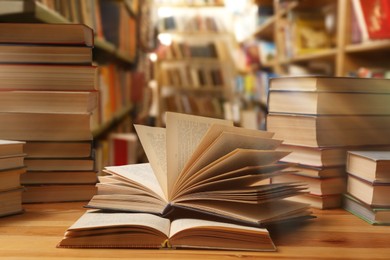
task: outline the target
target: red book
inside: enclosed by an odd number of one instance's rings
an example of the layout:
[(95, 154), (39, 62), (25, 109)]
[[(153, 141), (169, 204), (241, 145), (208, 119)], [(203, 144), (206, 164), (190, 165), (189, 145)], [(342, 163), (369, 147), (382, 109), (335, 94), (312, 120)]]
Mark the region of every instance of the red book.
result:
[(111, 134), (109, 140), (110, 138), (110, 161), (111, 165), (115, 166), (131, 164), (137, 163), (137, 147), (138, 139), (136, 135), (132, 133), (117, 133), (115, 134)]
[(386, 39), (390, 38), (390, 0), (360, 0), (361, 6), (366, 24), (368, 33), (370, 39)]

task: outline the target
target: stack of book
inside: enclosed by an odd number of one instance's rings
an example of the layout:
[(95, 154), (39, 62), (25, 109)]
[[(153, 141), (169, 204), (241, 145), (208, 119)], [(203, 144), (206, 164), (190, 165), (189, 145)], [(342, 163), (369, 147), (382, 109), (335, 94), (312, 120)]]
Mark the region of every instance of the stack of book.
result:
[(87, 205), (91, 210), (87, 212), (68, 229), (58, 246), (63, 247), (88, 248), (94, 247), (121, 248), (196, 248), (265, 251), (274, 251), (275, 247), (266, 227), (283, 222), (297, 221), (313, 217), (308, 204), (291, 201), (284, 198), (305, 192), (305, 184), (264, 184), (263, 181), (273, 176), (285, 174), (289, 165), (277, 162), (289, 152), (275, 150), (282, 140), (273, 139), (273, 134), (265, 131), (235, 127), (232, 121), (177, 113), (166, 112), (166, 128), (135, 125), (136, 132), (149, 161), (145, 163), (105, 167), (106, 175), (101, 177), (98, 185), (98, 194), (93, 197)]
[(347, 155), (346, 170), (348, 174), (347, 192), (344, 196), (344, 208), (354, 214), (372, 224), (381, 225), (390, 225), (390, 151), (349, 151)]
[(96, 191), (95, 186), (97, 179), (94, 167), (92, 136), (90, 125), (91, 114), (97, 106), (98, 95), (95, 82), (96, 74), (96, 67), (92, 65), (93, 31), (84, 25), (74, 24), (21, 24), (3, 23), (0, 27), (0, 92), (0, 139), (26, 141), (25, 145), (27, 173), (23, 175), (21, 181), (26, 190), (23, 194), (23, 202), (43, 202), (83, 200), (89, 200)]
[(390, 149), (390, 140), (388, 136), (390, 128), (390, 107), (386, 104), (390, 102), (389, 80), (379, 79), (336, 77), (312, 77), (297, 77), (275, 78), (270, 80), (269, 107), (269, 113), (267, 117), (267, 130), (275, 133), (275, 137), (284, 140), (281, 150), (291, 150), (291, 154), (281, 160), (288, 162), (293, 162), (299, 164), (294, 168), (297, 172), (287, 176), (276, 177), (273, 181), (304, 181), (309, 184), (310, 194), (301, 196), (294, 199), (313, 203), (313, 207), (322, 208), (340, 207), (342, 195), (346, 187), (346, 176), (345, 169), (346, 151), (351, 150)]
[(22, 212), (22, 192), (23, 190), (20, 183), (20, 176), (26, 172), (24, 165), (24, 159), (25, 155), (23, 149), (24, 142), (13, 141), (5, 140), (0, 140), (0, 217), (18, 213)]

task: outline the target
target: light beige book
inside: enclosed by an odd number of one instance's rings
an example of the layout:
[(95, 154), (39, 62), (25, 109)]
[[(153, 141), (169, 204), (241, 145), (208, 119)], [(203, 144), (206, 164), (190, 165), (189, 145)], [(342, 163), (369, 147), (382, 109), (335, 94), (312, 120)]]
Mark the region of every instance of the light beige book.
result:
[(270, 81), (270, 91), (278, 90), (289, 91), (307, 91), (330, 92), (350, 92), (357, 93), (361, 92), (372, 93), (385, 93), (389, 94), (390, 90), (388, 87), (389, 79), (377, 78), (365, 78), (343, 77), (315, 76), (298, 76), (294, 77), (286, 77), (272, 78)]
[(24, 185), (25, 190), (22, 195), (22, 203), (40, 203), (63, 202), (86, 201), (91, 200), (92, 196), (96, 194), (96, 189), (95, 185), (91, 184), (80, 184), (74, 185), (66, 184), (44, 185), (35, 185)]
[(9, 45), (0, 45), (0, 60), (5, 63), (21, 63), (44, 64), (87, 64), (91, 64), (92, 60), (92, 47), (76, 46), (34, 45), (22, 44), (11, 44)]
[(352, 92), (348, 93), (332, 92), (304, 91), (275, 91), (277, 90), (269, 92), (269, 111), (275, 113), (289, 113), (306, 114), (329, 115), (390, 115), (390, 107), (386, 105), (390, 103), (390, 94), (359, 92), (361, 93)]
[(5, 170), (11, 169), (20, 168), (24, 166), (24, 162), (25, 154), (17, 154), (19, 155), (5, 156), (0, 156), (0, 171)]
[(390, 140), (388, 134), (390, 130), (390, 116), (382, 115), (360, 116), (362, 115), (322, 115), (320, 116), (314, 115), (292, 114), (270, 113), (267, 116), (267, 130), (275, 133), (276, 138), (284, 140), (284, 144), (292, 145), (313, 147), (348, 146), (379, 145), (390, 145)]
[[(92, 47), (94, 43), (93, 30), (87, 26), (82, 24), (56, 24), (52, 23), (48, 24), (44, 23), (1, 23), (0, 28), (0, 43), (17, 44), (41, 44), (64, 45), (70, 45), (77, 46), (79, 45)], [(19, 8), (23, 10), (23, 8), (32, 7), (29, 3), (22, 3), (19, 1), (7, 1), (1, 4), (1, 9), (5, 9), (10, 8), (13, 12), (17, 12)]]
[(91, 157), (93, 154), (93, 144), (91, 140), (71, 141), (63, 141), (30, 141), (25, 143), (24, 150), (28, 158), (82, 158)]
[(171, 221), (155, 215), (142, 213), (108, 213), (89, 211), (80, 217), (66, 232), (64, 237), (56, 247), (75, 248), (149, 248), (182, 248), (205, 249), (232, 250), (269, 251), (275, 251), (275, 247), (266, 229), (258, 228), (207, 220), (183, 218)]
[(0, 194), (0, 217), (16, 214), (23, 212), (22, 201), (22, 195), (23, 189), (21, 188), (15, 188), (17, 189), (13, 189), (5, 191), (1, 191)]
[(55, 65), (57, 66), (41, 64), (0, 64), (0, 76), (2, 80), (0, 87), (1, 90), (39, 90), (62, 91), (92, 91), (97, 90), (97, 67), (92, 65)]
[(390, 151), (348, 151), (347, 156), (346, 171), (351, 174), (359, 177), (368, 181), (373, 182), (378, 181), (390, 183)]
[(24, 150), (25, 142), (17, 141), (5, 140), (1, 140), (0, 138), (0, 157), (5, 156), (19, 155), (24, 153)]
[(375, 150), (377, 151), (390, 150), (390, 145), (382, 145), (348, 146), (340, 146), (318, 147), (308, 147), (302, 146), (281, 144), (276, 150), (288, 151), (292, 152), (282, 159), (283, 163), (284, 162), (300, 164), (307, 166), (318, 167), (324, 167), (345, 166), (348, 151), (365, 150)]
[(94, 160), (93, 158), (26, 158), (24, 161), (26, 167), (28, 171), (92, 171), (95, 169)]
[(25, 174), (26, 170), (26, 168), (22, 167), (18, 168), (17, 168), (5, 170), (0, 170), (0, 191), (4, 191), (9, 190), (20, 188), (21, 184), (20, 177), (21, 179), (21, 175)]
[(0, 91), (0, 112), (14, 112), (37, 113), (50, 113), (54, 114), (59, 113), (90, 113), (94, 111), (98, 104), (98, 91), (55, 91), (33, 90), (34, 91), (9, 90), (9, 91)]
[(71, 141), (92, 140), (92, 136), (90, 122), (90, 113), (78, 114), (59, 114), (37, 113), (16, 113), (0, 112), (0, 135), (5, 139), (31, 141)]
[(303, 193), (306, 187), (300, 184), (260, 184), (261, 181), (277, 175), (286, 174), (285, 169), (292, 165), (277, 162), (289, 152), (275, 150), (282, 140), (272, 139), (272, 133), (264, 131), (234, 127), (231, 121), (169, 112), (166, 115), (166, 128), (151, 127), (139, 125), (134, 126), (150, 163), (106, 167), (105, 171), (108, 175), (101, 178), (101, 182), (97, 184), (99, 194), (92, 198), (87, 207), (99, 209), (133, 212), (145, 212), (168, 217), (175, 217), (176, 210), (182, 210), (194, 212), (194, 216), (198, 213), (206, 214), (253, 225), (261, 226), (274, 222), (293, 218), (309, 216), (308, 205), (282, 200), (287, 197)]
[(362, 201), (370, 206), (377, 207), (389, 207), (390, 203), (390, 182), (385, 182), (374, 180), (376, 181), (371, 182), (365, 179), (356, 176), (348, 173), (347, 182), (347, 192), (351, 195)]
[(28, 185), (49, 184), (96, 184), (98, 180), (97, 173), (94, 171), (29, 171), (21, 175), (20, 182), (23, 185)]
[(286, 175), (277, 176), (272, 179), (272, 183), (295, 183), (293, 182), (305, 183), (308, 185), (308, 189), (309, 193), (314, 195), (321, 196), (331, 195), (344, 193), (346, 189), (346, 180), (345, 176), (341, 176), (328, 178), (321, 178), (309, 177), (301, 175), (293, 174), (284, 174)]

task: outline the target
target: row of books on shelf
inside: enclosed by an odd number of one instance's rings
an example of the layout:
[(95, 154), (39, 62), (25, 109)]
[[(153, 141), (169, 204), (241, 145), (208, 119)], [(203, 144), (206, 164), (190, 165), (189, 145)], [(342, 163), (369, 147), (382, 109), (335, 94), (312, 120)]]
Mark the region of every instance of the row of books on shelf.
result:
[(385, 109), (390, 95), (387, 86), (389, 80), (385, 79), (334, 77), (288, 77), (270, 79), (269, 100), (269, 112), (266, 123), (268, 131), (275, 133), (275, 137), (285, 141), (279, 149), (293, 151), (281, 161), (292, 163), (298, 163), (298, 167), (292, 168), (298, 172), (274, 178), (275, 181), (304, 181), (309, 184), (309, 197), (304, 195), (298, 200), (316, 200), (317, 208), (341, 207), (342, 195), (347, 189), (347, 174), (345, 170), (347, 152), (353, 150), (390, 150), (390, 144), (387, 135), (390, 128), (390, 110)]
[(166, 68), (160, 68), (161, 85), (166, 86), (172, 86), (181, 89), (208, 89), (210, 90), (215, 89), (223, 89), (224, 84), (225, 80), (222, 68), (217, 67), (203, 66), (185, 65), (183, 66), (178, 66)]
[(227, 51), (222, 41), (217, 40), (212, 42), (199, 44), (191, 43), (187, 41), (178, 41), (174, 40), (169, 46), (160, 45), (157, 51), (158, 59), (161, 60), (172, 60), (172, 59), (176, 60), (192, 58), (215, 58), (221, 60), (225, 60), (227, 56)]
[(257, 69), (270, 66), (275, 59), (276, 51), (275, 43), (270, 41), (260, 40), (250, 40), (252, 41), (247, 41), (242, 44), (241, 48), (245, 56), (245, 60), (246, 66), (250, 69)]
[(235, 80), (236, 81), (235, 86), (234, 92), (242, 96), (245, 101), (250, 102), (257, 102), (262, 104), (266, 106), (268, 101), (269, 83), (270, 78), (278, 76), (276, 74), (262, 70), (258, 70), (250, 73), (246, 73), (243, 75), (238, 75)]
[(43, 0), (39, 0), (39, 2), (48, 8), (58, 13), (72, 23), (85, 24), (94, 30), (94, 33), (97, 38), (104, 39), (111, 43), (123, 53), (131, 58), (135, 58), (136, 54), (136, 45), (137, 37), (136, 18), (131, 15), (128, 10), (125, 3), (121, 1), (85, 0), (87, 1), (65, 1)]
[(390, 22), (389, 18), (390, 10), (389, 2), (386, 0), (379, 1), (359, 0), (351, 0), (351, 39), (352, 43), (357, 43), (364, 42), (372, 40), (390, 39), (390, 28), (389, 24)]
[(196, 33), (201, 32), (218, 33), (226, 31), (225, 27), (217, 17), (209, 15), (201, 14), (190, 15), (187, 13), (185, 14), (176, 14), (173, 16), (168, 16), (159, 18), (157, 26), (160, 32), (175, 32)]
[(327, 29), (325, 22), (325, 16), (321, 10), (301, 12), (295, 11), (290, 12), (288, 16), (280, 19), (277, 30), (280, 38), (278, 41), (278, 55), (283, 59), (289, 59), (301, 55), (330, 49), (335, 46), (334, 35), (334, 31)]
[(220, 118), (224, 118), (224, 114), (222, 106), (222, 102), (220, 98), (207, 95), (198, 96), (184, 93), (180, 94), (174, 93), (175, 94), (165, 95), (162, 100), (162, 110), (165, 111), (184, 113), (196, 115), (206, 116)]
[[(287, 17), (282, 17), (279, 22), (277, 29), (281, 38), (278, 41), (278, 48), (280, 57), (288, 59), (304, 54), (313, 53), (324, 50), (328, 50), (336, 46), (335, 35), (336, 30), (333, 23), (333, 28), (325, 22), (328, 15), (335, 16), (335, 9), (330, 5), (322, 10), (298, 11), (290, 11)], [(350, 35), (350, 43), (360, 43), (370, 41), (381, 40), (390, 38), (390, 30), (388, 17), (390, 12), (388, 1), (352, 0), (350, 5), (351, 9), (350, 12), (351, 26), (349, 31)], [(327, 14), (326, 9), (330, 10)]]
[(94, 129), (105, 123), (110, 121), (111, 119), (131, 105), (142, 101), (143, 95), (143, 90), (145, 86), (145, 76), (143, 72), (129, 70), (125, 68), (119, 67), (113, 64), (99, 66), (98, 71), (98, 86), (100, 95), (99, 96), (99, 108), (95, 112), (96, 115), (93, 122)]

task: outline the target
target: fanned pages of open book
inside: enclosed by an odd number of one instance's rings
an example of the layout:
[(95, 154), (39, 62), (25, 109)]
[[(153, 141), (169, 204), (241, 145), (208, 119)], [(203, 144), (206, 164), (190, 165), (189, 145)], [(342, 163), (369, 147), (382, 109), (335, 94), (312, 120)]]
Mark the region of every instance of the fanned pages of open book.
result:
[[(233, 126), (232, 121), (168, 112), (166, 116), (166, 128), (135, 125), (136, 131), (150, 163), (105, 167), (107, 175), (101, 176), (98, 185), (98, 192), (85, 207), (94, 209), (103, 222), (90, 227), (86, 219), (92, 219), (90, 211), (83, 216), (85, 225), (80, 225), (69, 229), (60, 243), (59, 247), (99, 247), (160, 248), (169, 245), (173, 247), (236, 249), (245, 250), (275, 250), (265, 226), (281, 222), (312, 218), (309, 205), (291, 201), (284, 198), (307, 192), (303, 183), (286, 183), (270, 184), (269, 178), (290, 172), (291, 164), (278, 162), (289, 152), (275, 150), (283, 141), (273, 139), (273, 133), (259, 130), (247, 129)], [(191, 232), (188, 230), (172, 235), (172, 231), (161, 232), (155, 230), (149, 218), (156, 218), (172, 228), (178, 223), (188, 221)], [(140, 242), (152, 228), (157, 234), (153, 243), (146, 245), (121, 241), (126, 237), (138, 234)], [(115, 217), (118, 211), (131, 219), (143, 213), (145, 223), (131, 225), (130, 219), (125, 223)], [(117, 225), (122, 234), (115, 234)], [(160, 246), (165, 241), (165, 246)]]
[(278, 221), (311, 215), (306, 204), (296, 203), (281, 199), (305, 192), (305, 186), (296, 183), (270, 184), (262, 184), (272, 176), (287, 173), (285, 169), (291, 165), (278, 163), (288, 152), (274, 150), (281, 144), (281, 140), (272, 139), (273, 134), (265, 131), (241, 128), (233, 126), (232, 121), (168, 112), (166, 120), (166, 128), (152, 127), (140, 125), (135, 126), (138, 135), (150, 163), (119, 166), (106, 167), (106, 171), (109, 175), (102, 177), (98, 185), (98, 194), (93, 197), (87, 206), (91, 208), (129, 212), (145, 212), (167, 217), (174, 218), (177, 209), (211, 215), (252, 225), (259, 226)]

